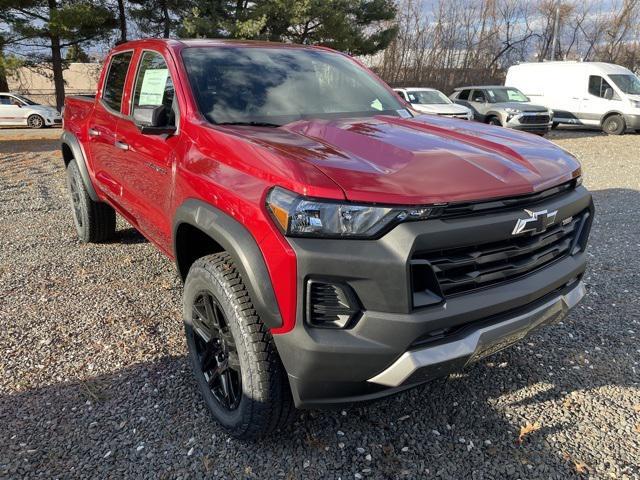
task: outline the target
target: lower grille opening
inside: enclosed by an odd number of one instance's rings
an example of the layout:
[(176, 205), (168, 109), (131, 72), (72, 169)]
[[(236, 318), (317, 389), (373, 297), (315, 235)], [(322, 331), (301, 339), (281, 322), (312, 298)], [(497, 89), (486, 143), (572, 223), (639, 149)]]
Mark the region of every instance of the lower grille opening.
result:
[(354, 294), (349, 286), (345, 284), (335, 282), (316, 280), (307, 280), (307, 289), (306, 316), (308, 324), (316, 327), (329, 328), (345, 328), (359, 311), (358, 304)]
[(522, 124), (546, 124), (550, 121), (550, 117), (547, 115), (527, 115), (520, 117), (519, 122)]
[(435, 274), (444, 297), (468, 292), (518, 278), (571, 254), (575, 254), (584, 247), (580, 240), (584, 225), (589, 217), (589, 212), (585, 211), (577, 215), (566, 219), (540, 233), (508, 238), (502, 241), (415, 254), (412, 260), (412, 276), (418, 273), (413, 264), (429, 263)]

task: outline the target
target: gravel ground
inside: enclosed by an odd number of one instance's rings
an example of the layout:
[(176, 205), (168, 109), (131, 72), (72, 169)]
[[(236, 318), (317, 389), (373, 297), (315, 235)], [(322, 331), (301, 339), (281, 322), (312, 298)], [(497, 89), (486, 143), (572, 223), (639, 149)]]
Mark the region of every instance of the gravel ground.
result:
[(80, 245), (75, 237), (66, 198), (64, 174), (56, 140), (0, 140), (0, 477), (5, 478), (203, 478), (473, 478), (640, 478), (640, 301), (636, 291), (640, 276), (640, 157), (640, 136), (607, 137), (596, 132), (554, 132), (553, 141), (576, 154), (583, 162), (586, 184), (593, 190), (598, 212), (591, 239), (587, 298), (565, 322), (534, 334), (524, 343), (482, 361), (468, 371), (377, 403), (342, 410), (300, 412), (289, 431), (266, 441), (248, 445), (228, 438), (210, 419), (196, 389), (186, 358), (180, 315), (181, 286), (172, 264), (130, 227), (121, 222), (116, 240), (105, 245)]

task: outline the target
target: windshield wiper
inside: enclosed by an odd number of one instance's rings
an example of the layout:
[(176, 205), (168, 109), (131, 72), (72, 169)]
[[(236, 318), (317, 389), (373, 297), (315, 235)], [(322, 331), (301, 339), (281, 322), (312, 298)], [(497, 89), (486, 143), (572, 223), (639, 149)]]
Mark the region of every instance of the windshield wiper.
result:
[(219, 122), (215, 124), (218, 125), (240, 125), (253, 126), (272, 127), (276, 128), (282, 126), (279, 124), (272, 123), (266, 122), (250, 121), (246, 121), (242, 122), (238, 121), (239, 122)]

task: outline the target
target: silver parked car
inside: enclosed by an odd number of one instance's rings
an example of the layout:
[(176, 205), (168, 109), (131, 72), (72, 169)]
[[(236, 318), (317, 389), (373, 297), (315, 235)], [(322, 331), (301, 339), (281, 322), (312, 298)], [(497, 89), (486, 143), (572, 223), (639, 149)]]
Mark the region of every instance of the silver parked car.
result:
[(553, 119), (553, 112), (543, 106), (531, 104), (529, 98), (517, 89), (512, 87), (496, 86), (471, 86), (457, 88), (450, 97), (455, 103), (468, 107), (473, 110), (475, 119), (486, 123), (525, 131), (542, 135), (546, 134), (551, 128)]
[(430, 88), (395, 88), (394, 90), (406, 101), (410, 103), (415, 110), (424, 113), (428, 113), (467, 120), (473, 120), (473, 114), (471, 110), (464, 106), (453, 103), (448, 97), (438, 90)]

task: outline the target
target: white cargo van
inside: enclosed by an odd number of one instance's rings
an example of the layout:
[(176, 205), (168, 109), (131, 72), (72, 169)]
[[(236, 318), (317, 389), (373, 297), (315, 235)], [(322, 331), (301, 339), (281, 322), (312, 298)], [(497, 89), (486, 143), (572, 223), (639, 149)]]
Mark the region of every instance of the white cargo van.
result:
[(640, 79), (633, 72), (619, 65), (596, 62), (580, 62), (564, 61), (557, 62), (525, 63), (510, 67), (507, 73), (505, 85), (517, 88), (530, 98), (532, 103), (540, 104), (554, 111), (554, 125), (563, 124), (581, 125), (599, 127), (609, 134), (621, 134), (628, 130), (640, 131)]

